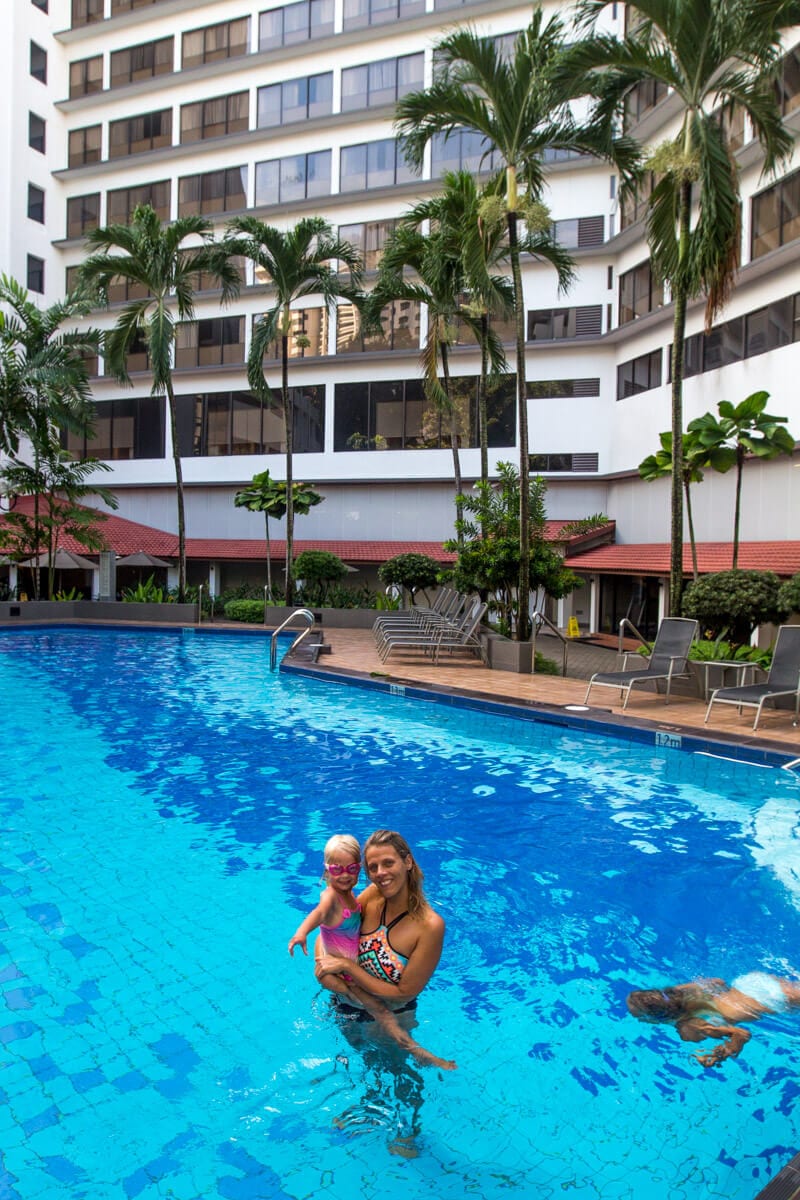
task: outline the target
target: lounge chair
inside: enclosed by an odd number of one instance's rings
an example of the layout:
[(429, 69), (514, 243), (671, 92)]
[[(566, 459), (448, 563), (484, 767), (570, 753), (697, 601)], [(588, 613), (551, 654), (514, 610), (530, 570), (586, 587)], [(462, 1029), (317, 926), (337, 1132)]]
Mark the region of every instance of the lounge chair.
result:
[(382, 613), (377, 616), (373, 624), (373, 632), (377, 639), (382, 631), (389, 628), (405, 628), (412, 627), (428, 617), (448, 616), (452, 614), (463, 599), (459, 593), (454, 589), (443, 587), (437, 594), (431, 606), (412, 606), (406, 609)]
[(705, 716), (705, 724), (708, 720), (712, 706), (716, 703), (735, 705), (741, 711), (742, 707), (754, 707), (756, 711), (753, 730), (757, 729), (763, 706), (768, 701), (784, 698), (794, 697), (794, 723), (797, 727), (800, 707), (800, 625), (785, 625), (780, 627), (775, 645), (771, 667), (765, 682), (740, 686), (718, 688), (712, 694)]
[(413, 610), (414, 615), (400, 622), (387, 622), (373, 628), (377, 649), (381, 651), (388, 639), (409, 634), (416, 636), (427, 635), (435, 629), (460, 624), (467, 616), (471, 610), (470, 598), (455, 591), (446, 601), (440, 610), (427, 609)]
[[(665, 702), (669, 703), (672, 682), (674, 678), (687, 675), (687, 663), (690, 647), (698, 631), (698, 621), (685, 618), (669, 617), (661, 621), (651, 655), (646, 667), (592, 675), (584, 700), (587, 704), (592, 687), (601, 686), (616, 688), (625, 693), (623, 711), (627, 706), (632, 688), (639, 683), (643, 684), (662, 680), (666, 681), (666, 693)], [(628, 656), (627, 652), (622, 664), (624, 669)]]
[(423, 628), (387, 634), (378, 647), (380, 658), (385, 662), (394, 651), (419, 651), (430, 655), (437, 664), (442, 650), (466, 650), (476, 653), (483, 659), (485, 654), (477, 633), (478, 627), (487, 609), (487, 605), (477, 600), (469, 604), (463, 616), (456, 623), (442, 622)]

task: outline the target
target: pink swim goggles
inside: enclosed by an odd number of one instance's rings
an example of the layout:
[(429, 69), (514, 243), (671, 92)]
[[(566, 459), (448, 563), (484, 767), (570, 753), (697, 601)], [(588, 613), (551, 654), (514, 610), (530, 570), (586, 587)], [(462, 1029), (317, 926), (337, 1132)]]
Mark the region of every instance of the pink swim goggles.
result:
[(344, 873), (354, 876), (358, 876), (361, 870), (361, 862), (350, 864), (346, 866), (332, 863), (325, 863), (324, 868), (332, 877), (337, 877)]

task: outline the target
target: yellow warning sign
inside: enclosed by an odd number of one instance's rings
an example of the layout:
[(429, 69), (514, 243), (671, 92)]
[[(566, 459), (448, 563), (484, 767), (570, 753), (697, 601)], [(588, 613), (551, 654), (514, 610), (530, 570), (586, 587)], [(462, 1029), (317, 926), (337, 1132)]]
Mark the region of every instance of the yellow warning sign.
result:
[(573, 616), (568, 619), (567, 636), (571, 638), (580, 637), (580, 630), (578, 621), (576, 617)]

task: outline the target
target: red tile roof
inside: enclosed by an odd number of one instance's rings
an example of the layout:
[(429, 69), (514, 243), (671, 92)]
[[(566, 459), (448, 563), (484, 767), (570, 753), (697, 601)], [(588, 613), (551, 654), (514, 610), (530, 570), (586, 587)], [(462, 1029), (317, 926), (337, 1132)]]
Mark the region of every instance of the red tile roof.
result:
[[(132, 521), (112, 513), (100, 525), (103, 537), (111, 548), (120, 556), (142, 551), (161, 557), (173, 557), (177, 555), (177, 535)], [(59, 540), (59, 546), (63, 549), (87, 555), (86, 550), (74, 538), (64, 534)], [(32, 496), (19, 497), (15, 506), (16, 511), (32, 516), (34, 504)]]
[[(670, 572), (670, 548), (668, 543), (605, 545), (581, 554), (571, 554), (565, 560), (565, 565), (581, 572), (651, 576), (668, 576)], [(770, 570), (785, 578), (800, 572), (800, 541), (740, 543), (738, 565), (742, 569)], [(712, 542), (697, 544), (698, 568), (702, 575), (731, 569), (732, 543)], [(685, 575), (692, 575), (691, 547), (686, 543), (683, 552), (683, 567)]]

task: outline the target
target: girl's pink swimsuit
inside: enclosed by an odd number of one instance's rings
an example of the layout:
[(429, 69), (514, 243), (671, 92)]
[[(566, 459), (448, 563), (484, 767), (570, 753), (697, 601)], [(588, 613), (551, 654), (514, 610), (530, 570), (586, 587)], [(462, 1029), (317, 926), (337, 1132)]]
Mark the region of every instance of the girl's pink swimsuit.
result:
[(320, 935), (325, 953), (354, 960), (358, 958), (361, 917), (361, 907), (359, 903), (354, 909), (343, 909), (343, 920), (337, 926), (320, 925)]

